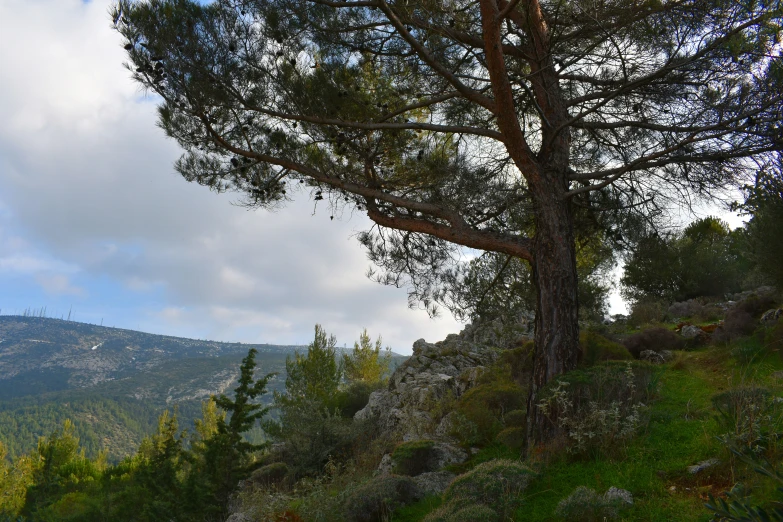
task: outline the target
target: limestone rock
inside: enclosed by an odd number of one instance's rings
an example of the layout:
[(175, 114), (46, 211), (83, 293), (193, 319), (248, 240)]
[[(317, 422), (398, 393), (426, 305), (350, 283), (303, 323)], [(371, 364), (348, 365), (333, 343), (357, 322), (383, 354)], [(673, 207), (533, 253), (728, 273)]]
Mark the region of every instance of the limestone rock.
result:
[(775, 324), (783, 315), (783, 308), (777, 308), (768, 310), (762, 315), (760, 320), (763, 325), (767, 326), (771, 326)]
[(639, 359), (641, 360), (649, 362), (653, 364), (662, 364), (671, 360), (675, 357), (672, 352), (668, 350), (655, 351), (651, 350), (645, 350), (640, 353)]
[(697, 326), (691, 325), (684, 325), (680, 332), (682, 337), (686, 339), (699, 339), (704, 337), (705, 333), (702, 329)]
[(423, 473), (413, 478), (413, 480), (422, 492), (423, 492), (427, 495), (439, 495), (443, 493), (451, 482), (456, 476), (455, 474), (444, 471), (437, 472), (431, 472)]
[(720, 464), (720, 460), (716, 458), (712, 458), (687, 467), (687, 471), (691, 474), (694, 475), (698, 473), (716, 465)]
[(354, 419), (362, 421), (372, 420), (377, 421), (381, 434), (405, 441), (429, 438), (437, 439), (436, 432), (444, 433), (445, 427), (438, 431), (438, 421), (432, 411), (439, 401), (449, 395), (457, 398), (474, 386), (484, 367), (493, 364), (503, 349), (512, 347), (523, 341), (530, 332), (531, 321), (515, 327), (509, 327), (497, 323), (481, 326), (467, 325), (460, 334), (451, 334), (442, 341), (431, 344), (420, 338), (413, 344), (413, 355), (395, 370), (390, 379), (388, 389), (372, 392), (366, 407), (356, 413)]
[(384, 454), (378, 467), (375, 473), (377, 475), (382, 475), (391, 474), (393, 469), (393, 462), (390, 454), (386, 453), (388, 454)]
[(619, 504), (633, 505), (633, 495), (629, 491), (611, 486), (604, 495), (604, 499), (609, 502)]

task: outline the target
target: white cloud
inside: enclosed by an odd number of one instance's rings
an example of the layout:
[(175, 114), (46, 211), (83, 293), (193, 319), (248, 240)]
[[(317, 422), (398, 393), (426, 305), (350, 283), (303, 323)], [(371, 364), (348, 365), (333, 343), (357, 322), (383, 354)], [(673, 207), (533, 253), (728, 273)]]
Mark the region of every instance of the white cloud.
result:
[[(50, 290), (75, 291), (68, 276), (78, 272), (91, 281), (110, 280), (140, 299), (149, 298), (124, 325), (180, 335), (208, 334), (214, 339), (285, 343), (309, 342), (316, 321), (350, 345), (364, 326), (385, 338), (396, 350), (409, 352), (412, 341), (422, 336), (435, 341), (460, 328), (451, 318), (431, 322), (424, 312), (408, 310), (405, 290), (382, 287), (363, 277), (370, 262), (352, 235), (370, 225), (365, 215), (331, 221), (325, 210), (312, 215), (313, 203), (303, 195), (280, 212), (250, 212), (230, 204), (237, 196), (216, 195), (179, 177), (171, 168), (180, 151), (155, 125), (154, 103), (142, 99), (123, 64), (122, 39), (110, 29), (109, 1), (53, 0), (5, 0), (0, 3), (0, 115), (0, 228), (0, 270), (44, 275)], [(100, 294), (87, 284), (80, 305), (81, 317), (104, 316), (104, 303), (90, 297)], [(117, 302), (107, 304), (129, 314), (124, 304)], [(2, 239), (12, 235), (21, 238), (21, 243)]]
[(61, 275), (51, 275), (41, 274), (35, 277), (37, 281), (46, 293), (53, 295), (69, 295), (82, 296), (86, 293), (84, 289), (77, 286), (72, 285), (70, 280), (67, 276)]

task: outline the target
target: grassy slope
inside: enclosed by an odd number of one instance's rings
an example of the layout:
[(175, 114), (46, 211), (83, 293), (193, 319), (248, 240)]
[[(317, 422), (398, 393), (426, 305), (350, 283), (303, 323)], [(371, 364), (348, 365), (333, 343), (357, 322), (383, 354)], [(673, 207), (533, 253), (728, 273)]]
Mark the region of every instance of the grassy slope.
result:
[[(540, 478), (526, 491), (526, 505), (518, 511), (516, 520), (529, 522), (556, 520), (553, 513), (559, 501), (567, 496), (578, 486), (586, 486), (602, 492), (612, 486), (632, 491), (635, 504), (622, 512), (622, 520), (647, 521), (708, 521), (712, 515), (703, 507), (709, 493), (717, 494), (728, 489), (740, 479), (759, 485), (760, 497), (770, 492), (770, 485), (762, 483), (757, 475), (733, 476), (727, 452), (715, 438), (719, 433), (710, 399), (714, 395), (732, 387), (754, 384), (777, 386), (772, 373), (783, 368), (781, 357), (775, 352), (751, 364), (741, 365), (730, 356), (728, 349), (706, 348), (699, 351), (680, 353), (676, 361), (665, 366), (661, 376), (659, 397), (649, 410), (649, 422), (645, 430), (612, 458), (577, 459), (564, 457), (541, 468)], [(428, 497), (422, 501), (397, 512), (393, 521), (419, 521), (440, 504), (440, 498)], [(725, 463), (695, 476), (688, 475), (686, 467), (712, 457), (719, 457)], [(472, 459), (471, 466), (493, 458), (506, 456), (502, 448), (486, 448)]]

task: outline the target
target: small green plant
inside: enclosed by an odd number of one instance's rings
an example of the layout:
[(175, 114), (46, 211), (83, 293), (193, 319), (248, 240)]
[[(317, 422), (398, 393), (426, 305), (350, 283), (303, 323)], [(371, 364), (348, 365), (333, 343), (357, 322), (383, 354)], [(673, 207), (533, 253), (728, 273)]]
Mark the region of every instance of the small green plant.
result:
[(783, 434), (783, 404), (773, 396), (769, 389), (758, 387), (732, 388), (712, 397), (712, 404), (717, 413), (715, 418), (721, 433), (730, 443), (757, 453), (773, 451), (777, 445), (777, 441)]
[(650, 385), (653, 381), (654, 371), (650, 365), (638, 363), (634, 366), (631, 362), (623, 364), (606, 364), (569, 373), (559, 378), (542, 390), (538, 406), (541, 412), (562, 430), (568, 442), (568, 451), (574, 453), (592, 451), (600, 453), (610, 452), (616, 448), (618, 442), (627, 440), (636, 433), (642, 422), (642, 414), (651, 395)]
[[(726, 499), (709, 495), (709, 502), (704, 506), (715, 513), (717, 519), (727, 522), (783, 522), (783, 504), (780, 500), (771, 502), (766, 506), (759, 505), (751, 499), (746, 488), (742, 483), (738, 483), (729, 491), (725, 493)], [(783, 474), (774, 466), (770, 460), (751, 451), (740, 449), (727, 438), (719, 438), (734, 456), (749, 466), (757, 473), (770, 479), (778, 485), (777, 489), (778, 495), (783, 495)]]
[(501, 520), (497, 512), (490, 507), (482, 504), (476, 504), (459, 507), (452, 504), (441, 507), (430, 513), (424, 520), (426, 522), (494, 522)]

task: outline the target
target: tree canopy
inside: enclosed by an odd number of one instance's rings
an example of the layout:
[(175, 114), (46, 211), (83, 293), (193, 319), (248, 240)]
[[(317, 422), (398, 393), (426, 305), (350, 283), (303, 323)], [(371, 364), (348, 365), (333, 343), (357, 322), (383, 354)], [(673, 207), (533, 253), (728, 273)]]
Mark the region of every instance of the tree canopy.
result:
[(529, 408), (531, 436), (544, 428), (536, 416), (535, 395), (549, 380), (576, 366), (578, 347), (578, 306), (575, 240), (580, 231), (594, 226), (621, 241), (625, 224), (656, 223), (671, 209), (701, 197), (713, 197), (748, 180), (758, 165), (783, 149), (783, 65), (780, 58), (781, 4), (780, 0), (219, 0), (203, 6), (190, 0), (120, 0), (113, 15), (123, 37), (135, 81), (160, 95), (160, 126), (186, 150), (175, 167), (186, 179), (220, 191), (240, 191), (250, 207), (276, 207), (303, 189), (331, 217), (347, 210), (365, 212), (375, 226), (359, 236), (385, 283), (409, 286), (413, 300), (429, 306), (442, 289), (444, 271), (460, 262), (460, 247), (501, 254), (530, 263), (536, 310), (536, 352)]

